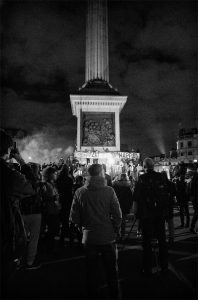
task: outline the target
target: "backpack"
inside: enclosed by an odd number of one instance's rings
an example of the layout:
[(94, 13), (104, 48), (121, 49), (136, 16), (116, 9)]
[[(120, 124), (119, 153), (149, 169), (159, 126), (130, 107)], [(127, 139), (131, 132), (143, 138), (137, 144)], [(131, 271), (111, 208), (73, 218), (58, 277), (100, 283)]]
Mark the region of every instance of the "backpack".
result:
[(168, 191), (168, 187), (163, 177), (160, 173), (154, 172), (150, 173), (146, 173), (140, 177), (141, 183), (142, 193), (143, 191), (142, 200), (142, 204), (144, 207), (144, 214), (146, 214), (146, 216), (162, 216), (166, 217), (168, 213), (169, 195)]

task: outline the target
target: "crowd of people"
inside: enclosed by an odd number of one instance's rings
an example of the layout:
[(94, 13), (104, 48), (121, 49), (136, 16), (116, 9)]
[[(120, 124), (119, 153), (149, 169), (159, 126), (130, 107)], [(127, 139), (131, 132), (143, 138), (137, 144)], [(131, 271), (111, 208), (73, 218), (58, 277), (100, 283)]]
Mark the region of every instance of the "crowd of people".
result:
[[(173, 210), (176, 205), (180, 212), (181, 228), (185, 227), (189, 229), (191, 233), (197, 233), (195, 228), (198, 217), (198, 174), (196, 169), (191, 168), (184, 174), (179, 174), (172, 180), (168, 179), (166, 172), (159, 173), (154, 171), (154, 164), (151, 158), (144, 159), (144, 174), (139, 176), (136, 182), (132, 180), (124, 173), (113, 180), (106, 172), (105, 165), (94, 164), (89, 167), (87, 179), (80, 176), (74, 178), (67, 165), (62, 160), (60, 164), (41, 165), (34, 163), (25, 163), (18, 150), (13, 147), (14, 143), (12, 139), (5, 131), (1, 130), (0, 136), (1, 200), (2, 240), (1, 242), (2, 254), (3, 277), (6, 281), (16, 267), (16, 263), (30, 270), (39, 268), (41, 265), (38, 259), (39, 245), (44, 245), (46, 253), (56, 255), (57, 245), (55, 237), (59, 237), (58, 247), (65, 247), (68, 239), (71, 246), (76, 238), (84, 247), (87, 271), (87, 289), (89, 298), (93, 299), (97, 295), (96, 261), (99, 254), (101, 254), (107, 276), (108, 285), (111, 299), (120, 299), (120, 290), (118, 276), (116, 242), (123, 242), (126, 235), (126, 225), (127, 217), (132, 211), (138, 223), (138, 234), (141, 233), (143, 250), (143, 272), (147, 275), (152, 274), (152, 238), (156, 237), (159, 244), (159, 254), (161, 270), (165, 271), (168, 267), (168, 250), (165, 227), (165, 221), (168, 227), (168, 244), (174, 243), (174, 215)], [(194, 210), (193, 217), (190, 221), (189, 206), (191, 200)], [(10, 158), (14, 158), (17, 164), (10, 164)]]

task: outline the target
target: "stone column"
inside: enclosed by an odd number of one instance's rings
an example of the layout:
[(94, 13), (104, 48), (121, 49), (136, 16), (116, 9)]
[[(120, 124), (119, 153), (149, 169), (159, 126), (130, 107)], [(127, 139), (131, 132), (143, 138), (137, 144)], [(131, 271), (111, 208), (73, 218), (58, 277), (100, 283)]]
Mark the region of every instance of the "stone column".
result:
[(97, 79), (104, 80), (109, 82), (109, 69), (108, 46), (108, 29), (107, 6), (107, 0), (88, 0), (87, 22), (86, 27), (86, 69), (85, 80), (86, 82), (90, 80)]

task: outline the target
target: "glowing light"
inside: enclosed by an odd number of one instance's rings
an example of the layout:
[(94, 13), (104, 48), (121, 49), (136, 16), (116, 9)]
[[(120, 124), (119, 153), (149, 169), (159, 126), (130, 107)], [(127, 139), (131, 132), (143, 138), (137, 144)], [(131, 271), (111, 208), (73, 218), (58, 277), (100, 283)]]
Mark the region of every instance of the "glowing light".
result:
[(160, 153), (166, 153), (164, 142), (163, 134), (163, 130), (161, 125), (159, 124), (155, 124), (151, 125), (148, 125), (150, 126), (146, 127), (149, 137), (151, 138), (158, 149)]
[(32, 160), (32, 157), (30, 156), (27, 158), (30, 160)]
[(112, 153), (107, 153), (106, 152), (105, 157), (107, 160), (107, 164), (110, 165), (114, 165), (115, 163), (115, 161), (112, 155), (110, 154)]

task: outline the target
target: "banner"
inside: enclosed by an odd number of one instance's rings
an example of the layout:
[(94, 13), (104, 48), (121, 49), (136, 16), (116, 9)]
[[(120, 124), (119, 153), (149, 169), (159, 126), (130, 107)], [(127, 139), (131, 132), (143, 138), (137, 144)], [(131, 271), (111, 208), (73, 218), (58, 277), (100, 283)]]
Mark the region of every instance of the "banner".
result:
[(90, 151), (85, 152), (81, 151), (75, 151), (74, 156), (77, 159), (95, 158), (109, 158), (110, 156), (116, 160), (117, 159), (126, 159), (133, 160), (131, 159), (138, 160), (140, 157), (140, 153), (132, 152), (108, 152)]

